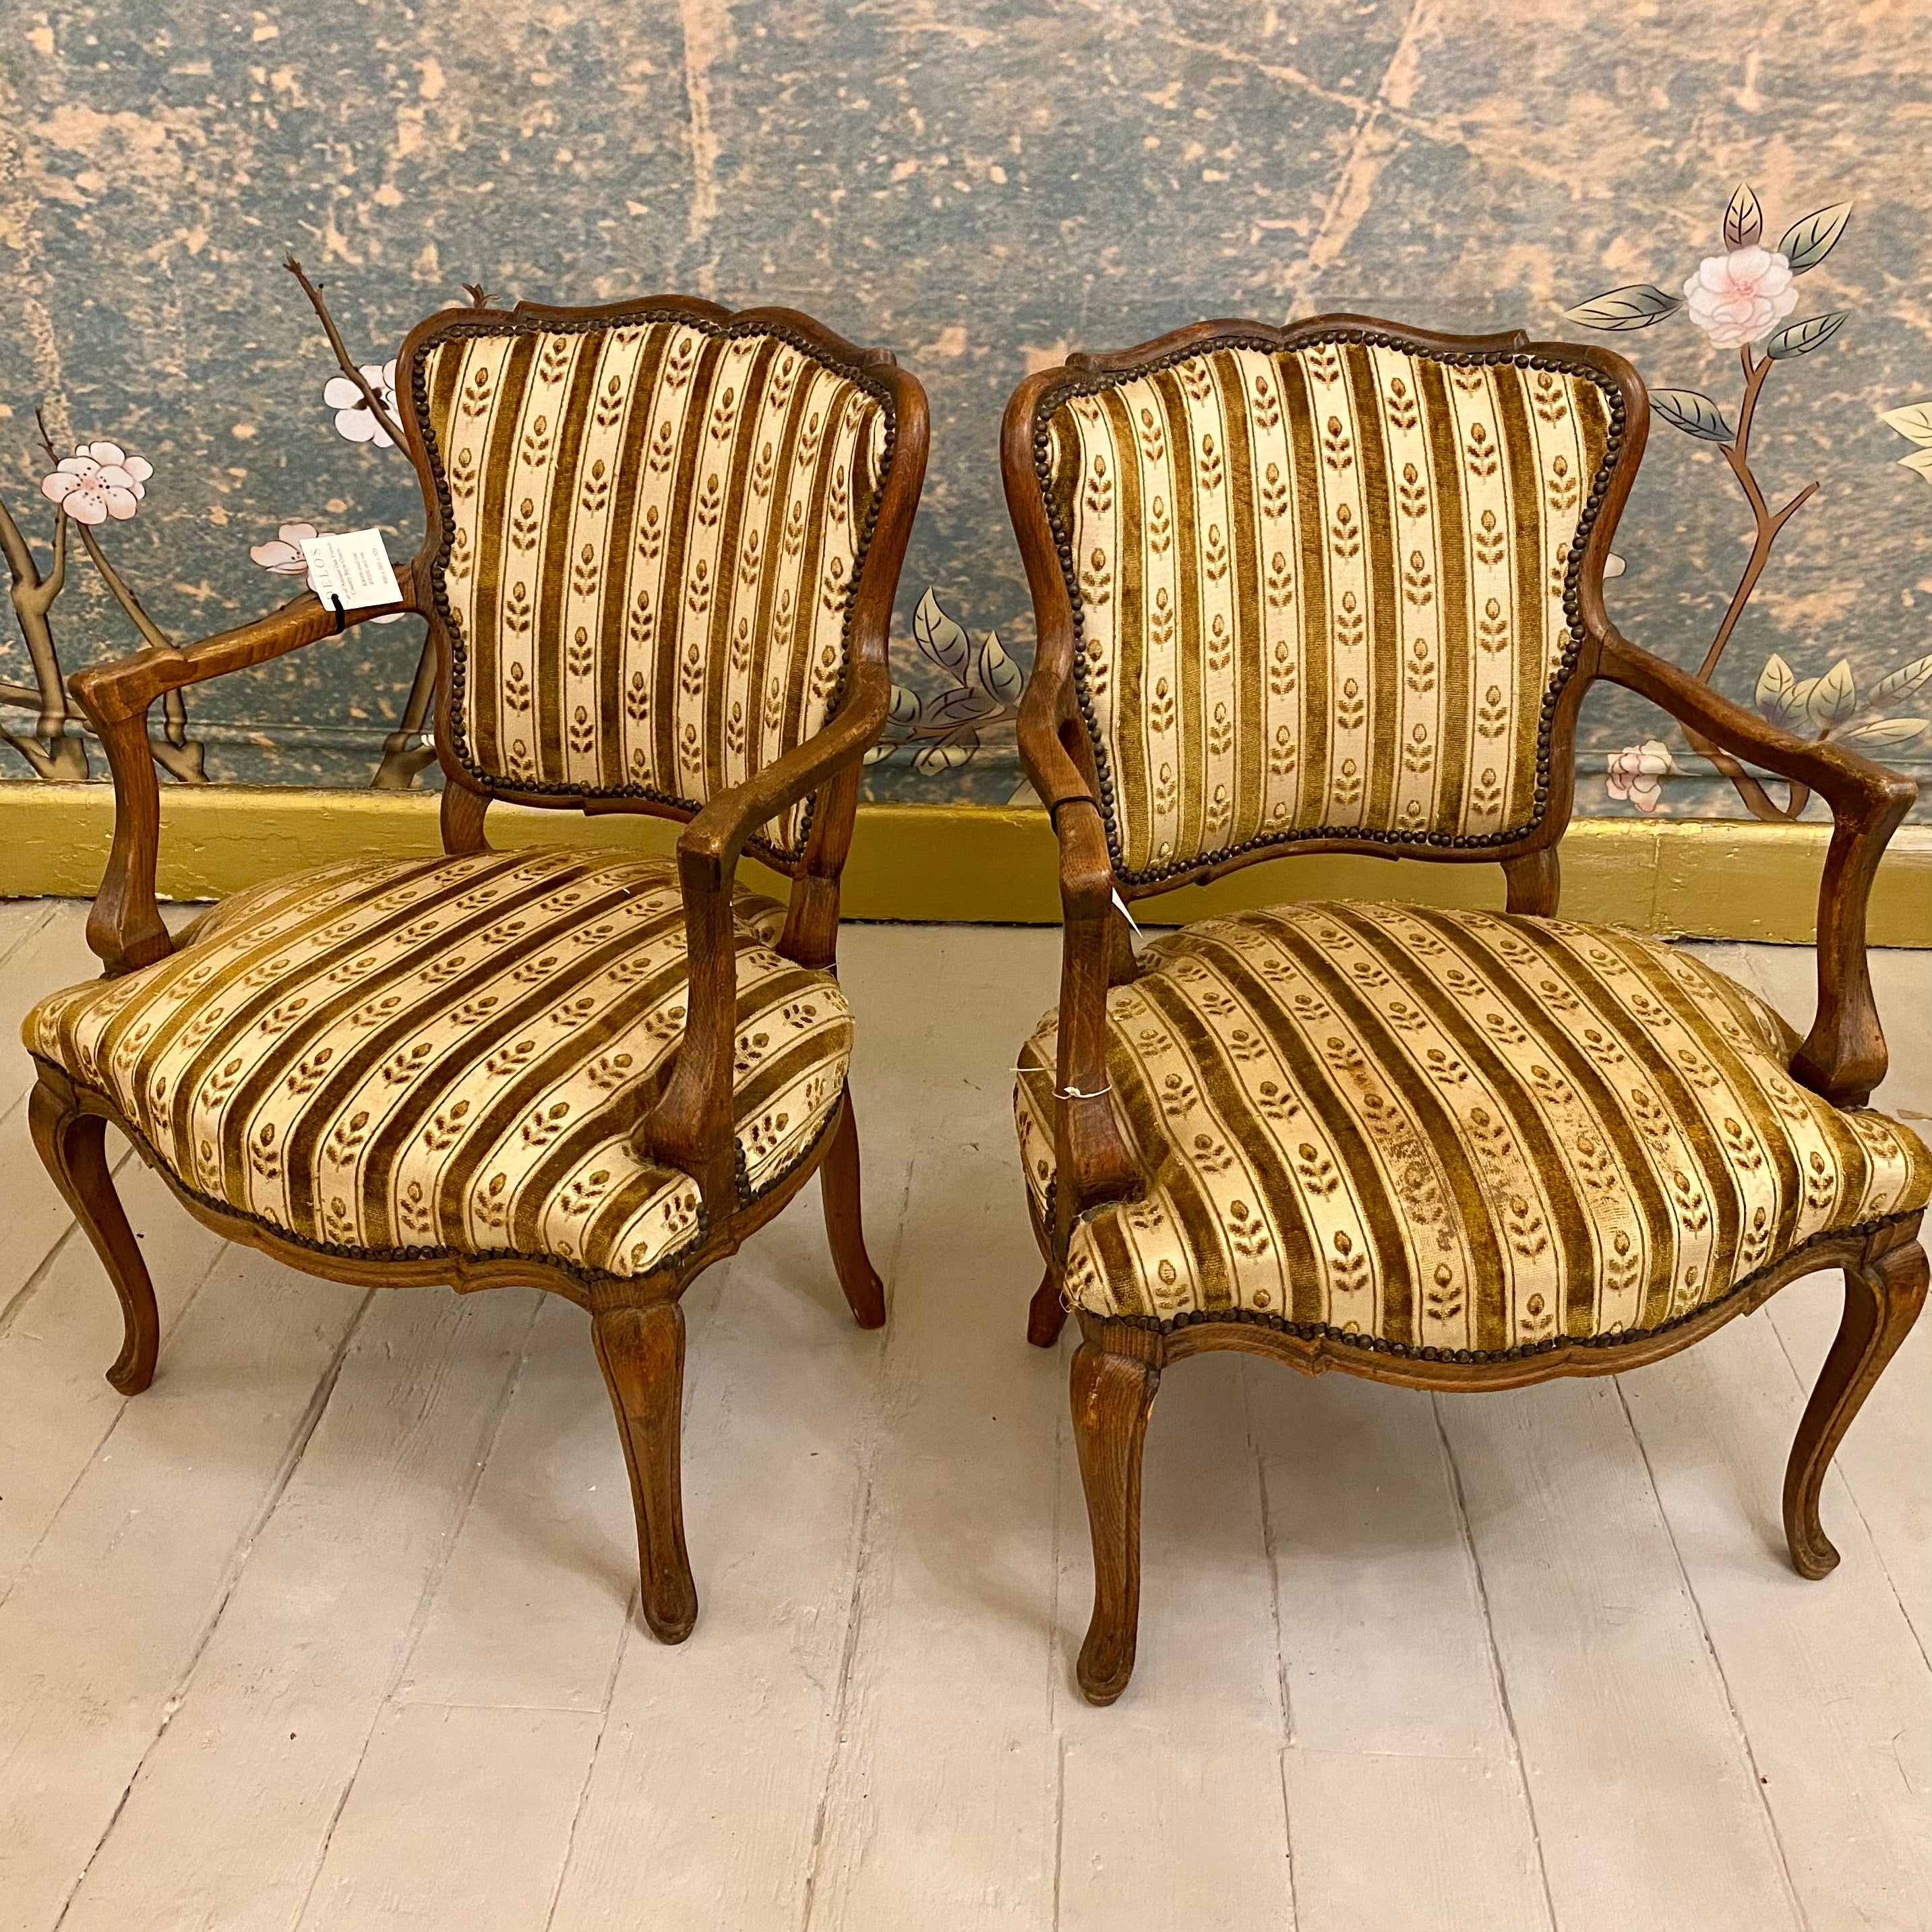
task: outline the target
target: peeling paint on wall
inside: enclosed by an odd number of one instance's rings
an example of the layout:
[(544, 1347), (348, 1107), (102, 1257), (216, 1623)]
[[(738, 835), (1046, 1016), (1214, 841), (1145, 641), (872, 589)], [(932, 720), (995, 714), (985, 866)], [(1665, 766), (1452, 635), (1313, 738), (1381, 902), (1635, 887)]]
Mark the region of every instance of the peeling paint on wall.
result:
[[(292, 248), (326, 284), (356, 362), (380, 369), (415, 320), (478, 280), (500, 297), (584, 302), (668, 288), (804, 308), (854, 339), (892, 346), (932, 395), (934, 458), (899, 605), (900, 747), (868, 770), (873, 796), (1004, 801), (1020, 784), (1002, 680), (1030, 658), (1030, 614), (996, 474), (999, 409), (1021, 375), (1073, 347), (1118, 348), (1202, 316), (1358, 309), (1441, 327), (1577, 335), (1562, 313), (1593, 290), (1670, 279), (1715, 249), (1714, 215), (1742, 180), (1780, 212), (1855, 202), (1852, 225), (1806, 281), (1807, 309), (1850, 312), (1830, 351), (1794, 367), (1758, 430), (1752, 460), (1774, 502), (1815, 477), (1818, 497), (1782, 536), (1716, 680), (1745, 702), (1774, 657), (1801, 683), (1842, 662), (1860, 694), (1932, 651), (1932, 502), (1886, 418), (1932, 392), (1932, 254), (1922, 147), (1932, 47), (1913, 5), (1478, 4), (1478, 0), (1107, 0), (681, 1), (678, 3), (310, 0), (299, 9), (145, 0), (136, 8), (9, 6), (0, 104), (0, 486), (49, 568), (35, 406), (58, 448), (110, 440), (153, 464), (137, 518), (104, 524), (99, 541), (162, 630), (184, 639), (242, 621), (285, 590), (251, 560), (287, 526), (382, 527), (403, 556), (420, 527), (414, 481), (397, 452), (338, 436), (322, 394), (334, 367), (280, 259)], [(213, 777), (366, 785), (409, 694), (421, 636), (414, 621), (358, 632), (194, 694), (193, 727)], [(1736, 586), (1748, 538), (1716, 447), (1658, 428), (1621, 534), (1612, 612), (1630, 636), (1695, 668)], [(1580, 810), (1736, 814), (1738, 796), (1639, 702), (1602, 691), (1585, 707)], [(59, 610), (65, 668), (131, 646), (134, 632), (95, 569), (77, 556)], [(1652, 382), (1720, 394), (1735, 355), (1688, 336), (1626, 344)], [(0, 686), (33, 690), (28, 643), (10, 624), (0, 642)], [(1898, 739), (1882, 755), (1932, 777), (1923, 739)], [(976, 742), (956, 760), (931, 726), (955, 712)], [(20, 704), (0, 718), (17, 738), (36, 721)], [(31, 778), (29, 760), (0, 744), (8, 776)]]

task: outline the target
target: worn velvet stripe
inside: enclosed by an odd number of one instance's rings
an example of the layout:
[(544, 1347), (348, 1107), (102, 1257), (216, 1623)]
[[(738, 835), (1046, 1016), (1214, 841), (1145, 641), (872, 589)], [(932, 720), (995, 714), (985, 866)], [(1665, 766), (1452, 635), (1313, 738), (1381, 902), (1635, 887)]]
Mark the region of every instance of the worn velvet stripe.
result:
[[(176, 954), (140, 973), (69, 990), (37, 1009), (28, 1036), (37, 1051), (86, 1076), (148, 1135), (158, 1156), (194, 1191), (302, 1238), (346, 1252), (526, 1252), (593, 1270), (640, 1274), (668, 1263), (699, 1228), (695, 1183), (640, 1161), (628, 1139), (642, 1108), (660, 1088), (681, 1033), (686, 988), (686, 942), (674, 868), (667, 863), (544, 850), (332, 869), (232, 901)], [(739, 1041), (733, 1113), (748, 1184), (770, 1186), (803, 1156), (839, 1102), (850, 1048), (850, 1022), (833, 978), (772, 952), (782, 909), (741, 892), (736, 902)], [(118, 1028), (135, 1049), (104, 1062), (102, 1042)]]
[[(1564, 578), (1604, 451), (1609, 410), (1592, 371), (1522, 371), (1506, 358), (1453, 362), (1343, 340), (1281, 352), (1222, 345), (1070, 395), (1052, 412), (1052, 492), (1064, 516), (1084, 632), (1076, 674), (1091, 712), (1096, 754), (1114, 783), (1105, 816), (1122, 872), (1147, 880), (1256, 842), (1327, 828), (1490, 837), (1534, 818), (1545, 696), (1564, 669)], [(1279, 666), (1270, 653), (1270, 613), (1284, 646)]]
[[(1870, 1113), (1841, 1113), (1790, 1078), (1790, 1033), (1744, 990), (1656, 940), (1564, 921), (1362, 904), (1316, 904), (1203, 922), (1152, 946), (1136, 979), (1109, 994), (1108, 1080), (1144, 1186), (1140, 1198), (1095, 1208), (1073, 1228), (1064, 1278), (1079, 1304), (1097, 1313), (1172, 1315), (1234, 1306), (1378, 1335), (1394, 1346), (1496, 1352), (1612, 1332), (1639, 1333), (1694, 1312), (1804, 1241), (1922, 1208), (1932, 1190), (1932, 1157), (1905, 1127)], [(1021, 1080), (1015, 1098), (1036, 1212), (1044, 1213), (1054, 1174), (1052, 1082)], [(1054, 1016), (1022, 1058), (1050, 1054)]]
[[(424, 441), (452, 494), (452, 550), (440, 568), (460, 691), (452, 742), (472, 778), (487, 788), (650, 792), (692, 808), (764, 769), (820, 728), (843, 678), (852, 586), (880, 478), (873, 452), (885, 406), (872, 389), (780, 336), (726, 333), (673, 317), (580, 329), (546, 329), (504, 318), (500, 333), (455, 337), (430, 348)], [(809, 808), (802, 800), (776, 819), (765, 836), (795, 856)], [(472, 378), (488, 412), (465, 416)]]

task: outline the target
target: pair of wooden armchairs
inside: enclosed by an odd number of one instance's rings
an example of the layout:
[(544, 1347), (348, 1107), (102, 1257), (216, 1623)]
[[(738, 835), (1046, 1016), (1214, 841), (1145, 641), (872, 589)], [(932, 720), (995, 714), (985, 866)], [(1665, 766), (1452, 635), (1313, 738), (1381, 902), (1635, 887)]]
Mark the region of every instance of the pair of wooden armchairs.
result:
[[(1848, 751), (1772, 728), (1620, 638), (1601, 606), (1603, 561), (1644, 445), (1648, 404), (1634, 370), (1603, 352), (1326, 317), (1286, 328), (1216, 322), (1029, 377), (1007, 409), (1002, 465), (1039, 621), (1020, 746), (1058, 835), (1066, 934), (1060, 1002), (1022, 1052), (1016, 1112), (1033, 1221), (1048, 1264), (1029, 1330), (1043, 1345), (1076, 1313), (1072, 1409), (1095, 1547), (1096, 1603), (1078, 1674), (1095, 1702), (1119, 1695), (1135, 1655), (1141, 1448), (1165, 1366), (1229, 1346), (1423, 1387), (1469, 1390), (1633, 1366), (1676, 1351), (1812, 1270), (1845, 1270), (1846, 1313), (1793, 1448), (1784, 1504), (1794, 1562), (1814, 1576), (1836, 1562), (1816, 1510), (1831, 1454), (1923, 1300), (1931, 1157), (1907, 1130), (1862, 1108), (1886, 1062), (1863, 956), (1868, 888), (1914, 788)], [(402, 592), (438, 640), (442, 854), (335, 866), (242, 892), (172, 938), (155, 904), (158, 797), (146, 717), (164, 693), (318, 641), (340, 625), (312, 596), (182, 652), (152, 650), (74, 679), (116, 784), (116, 834), (88, 936), (107, 976), (44, 1000), (28, 1018), (35, 1142), (121, 1295), (127, 1341), (109, 1378), (130, 1394), (155, 1370), (156, 1303), (103, 1156), (108, 1124), (130, 1138), (196, 1215), (302, 1269), (362, 1282), (538, 1285), (586, 1306), (632, 1480), (646, 1621), (676, 1642), (697, 1614), (679, 1499), (683, 1290), (820, 1173), (834, 1262), (855, 1316), (877, 1327), (886, 1307), (861, 1240), (848, 1011), (835, 974), (839, 874), (853, 832), (860, 762), (886, 718), (888, 620), (927, 458), (926, 400), (911, 376), (795, 314), (665, 298), (601, 308), (449, 311), (411, 334), (397, 386), (428, 526)], [(1803, 1042), (1743, 988), (1651, 940), (1555, 917), (1578, 704), (1599, 675), (1649, 696), (1706, 740), (1814, 788), (1836, 815), (1819, 912), (1819, 1016)], [(1504, 866), (1507, 914), (1306, 904), (1186, 926), (1135, 950), (1126, 903), (1274, 855), (1326, 849)], [(491, 800), (683, 820), (674, 862), (485, 844)], [(747, 848), (793, 881), (784, 908), (736, 886)]]

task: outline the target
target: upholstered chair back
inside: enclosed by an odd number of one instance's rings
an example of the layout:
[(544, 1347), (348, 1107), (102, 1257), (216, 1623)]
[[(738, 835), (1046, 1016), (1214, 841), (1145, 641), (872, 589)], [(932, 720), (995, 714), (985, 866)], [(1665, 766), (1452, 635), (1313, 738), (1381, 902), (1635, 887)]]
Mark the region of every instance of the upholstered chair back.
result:
[(1093, 746), (1114, 863), (1123, 878), (1142, 881), (1292, 836), (1498, 844), (1541, 816), (1556, 701), (1580, 648), (1576, 597), (1585, 543), (1607, 486), (1618, 404), (1611, 379), (1588, 365), (1502, 352), (1423, 353), (1354, 332), (1286, 349), (1263, 339), (1222, 338), (1144, 365), (1073, 375), (1034, 442), (1074, 607), (1076, 689)]
[[(837, 702), (846, 668), (848, 618), (892, 443), (890, 392), (866, 368), (834, 367), (821, 347), (785, 328), (641, 309), (585, 321), (524, 312), (454, 311), (406, 357), (404, 399), (433, 478), (442, 528), (430, 569), (452, 665), (446, 753), (474, 785), (494, 794), (644, 796), (689, 809), (756, 774), (818, 730)], [(766, 827), (766, 842), (788, 857), (802, 850), (811, 801), (805, 800)]]

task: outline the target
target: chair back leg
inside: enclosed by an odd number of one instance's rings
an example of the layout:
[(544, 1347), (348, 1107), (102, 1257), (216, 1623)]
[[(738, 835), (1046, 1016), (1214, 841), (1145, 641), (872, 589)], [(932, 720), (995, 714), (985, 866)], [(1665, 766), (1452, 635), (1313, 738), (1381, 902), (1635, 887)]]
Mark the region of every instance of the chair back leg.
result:
[(596, 1306), (592, 1316), (594, 1343), (617, 1420), (632, 1490), (639, 1550), (641, 1600), (646, 1620), (655, 1635), (664, 1642), (680, 1642), (690, 1634), (697, 1618), (698, 1601), (686, 1544), (681, 1493), (681, 1413), (686, 1329), (680, 1306), (672, 1300), (637, 1306), (619, 1302)]
[(1815, 1580), (1837, 1567), (1840, 1554), (1822, 1529), (1818, 1511), (1822, 1486), (1833, 1455), (1867, 1396), (1916, 1320), (1928, 1293), (1928, 1263), (1916, 1222), (1882, 1231), (1868, 1246), (1864, 1262), (1845, 1270), (1846, 1299), (1841, 1323), (1796, 1432), (1784, 1490), (1784, 1516), (1792, 1562), (1801, 1574)]
[(1076, 1444), (1088, 1511), (1094, 1563), (1094, 1600), (1091, 1620), (1078, 1661), (1076, 1674), (1084, 1695), (1094, 1704), (1109, 1705), (1123, 1693), (1132, 1675), (1136, 1655), (1140, 1586), (1141, 1477), (1145, 1431), (1160, 1379), (1159, 1365), (1138, 1356), (1112, 1352), (1090, 1339), (1075, 1354), (1071, 1373), (1070, 1398)]
[(1068, 1312), (1050, 1263), (1029, 1304), (1027, 1331), (1028, 1341), (1036, 1347), (1050, 1348), (1058, 1341)]
[(105, 1120), (77, 1108), (72, 1089), (42, 1073), (29, 1102), (29, 1125), (34, 1143), (46, 1169), (97, 1252), (121, 1302), (124, 1316), (124, 1342), (119, 1356), (106, 1372), (107, 1381), (123, 1395), (132, 1396), (147, 1389), (154, 1378), (158, 1357), (160, 1319), (151, 1278), (114, 1186), (104, 1150)]
[(861, 1212), (860, 1152), (849, 1086), (820, 1171), (822, 1201), (829, 1243), (842, 1291), (860, 1326), (874, 1330), (885, 1324), (886, 1312), (883, 1284), (870, 1262), (864, 1244)]

